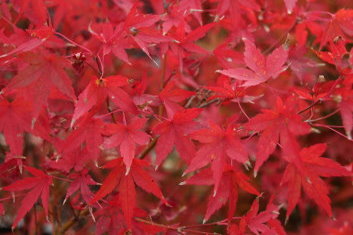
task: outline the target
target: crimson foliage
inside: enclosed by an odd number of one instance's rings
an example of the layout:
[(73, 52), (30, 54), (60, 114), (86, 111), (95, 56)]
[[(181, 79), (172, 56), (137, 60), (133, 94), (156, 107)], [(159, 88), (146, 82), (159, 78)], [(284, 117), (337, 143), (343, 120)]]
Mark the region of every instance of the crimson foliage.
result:
[(1, 226), (19, 233), (84, 234), (90, 233), (103, 234), (279, 234), (293, 233), (306, 234), (353, 234), (352, 186), (353, 72), (353, 13), (351, 1), (309, 0), (28, 0), (5, 0), (0, 2), (0, 133)]

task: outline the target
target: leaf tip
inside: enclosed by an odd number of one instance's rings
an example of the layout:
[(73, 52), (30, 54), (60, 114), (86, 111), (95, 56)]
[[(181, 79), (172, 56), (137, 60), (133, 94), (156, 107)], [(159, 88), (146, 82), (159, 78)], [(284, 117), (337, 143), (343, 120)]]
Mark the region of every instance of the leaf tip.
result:
[(131, 167), (129, 166), (130, 167), (126, 167), (125, 177), (126, 176), (129, 174)]
[(256, 200), (258, 200), (263, 197), (264, 192), (261, 192), (256, 198)]
[(165, 206), (172, 208), (173, 206), (169, 203), (167, 199), (163, 197), (162, 200)]
[(276, 215), (280, 215), (280, 212), (277, 210), (272, 210), (271, 212)]
[(217, 190), (215, 189), (213, 193), (213, 197), (215, 197), (217, 194)]
[(32, 118), (31, 123), (31, 128), (33, 131), (36, 121), (38, 120), (36, 118)]
[(96, 222), (96, 221), (95, 217), (93, 213), (92, 207), (89, 207), (88, 209), (93, 221), (94, 221), (95, 224)]
[(70, 129), (72, 129), (76, 121), (77, 120), (72, 119), (74, 120), (71, 120), (70, 125)]
[(102, 168), (101, 165), (100, 167), (97, 161), (95, 161), (94, 164), (97, 168)]
[(248, 160), (243, 163), (243, 164), (246, 170), (247, 170), (251, 169), (252, 165), (250, 161)]

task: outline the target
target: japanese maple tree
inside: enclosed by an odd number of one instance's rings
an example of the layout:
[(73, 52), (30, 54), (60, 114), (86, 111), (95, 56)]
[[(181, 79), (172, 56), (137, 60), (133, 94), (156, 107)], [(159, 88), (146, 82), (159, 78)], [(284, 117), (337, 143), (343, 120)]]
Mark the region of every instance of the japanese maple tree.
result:
[(61, 0), (2, 0), (0, 6), (0, 229), (17, 234), (258, 234), (274, 235), (293, 234), (353, 234), (353, 185), (353, 2), (348, 0)]

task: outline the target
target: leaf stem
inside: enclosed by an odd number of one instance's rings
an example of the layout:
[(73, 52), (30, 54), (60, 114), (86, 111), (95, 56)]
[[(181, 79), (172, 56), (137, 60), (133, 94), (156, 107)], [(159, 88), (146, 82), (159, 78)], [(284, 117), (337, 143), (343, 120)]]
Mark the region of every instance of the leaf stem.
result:
[(85, 47), (75, 42), (64, 35), (58, 32), (55, 32), (56, 35), (63, 38), (64, 39), (70, 43), (82, 49), (87, 52), (91, 55), (93, 54), (92, 51)]
[(87, 208), (83, 209), (85, 210), (80, 211), (80, 212), (76, 217), (76, 215), (70, 219), (63, 225), (61, 230), (55, 235), (65, 235), (66, 232), (78, 221), (81, 216), (85, 216), (89, 214), (89, 209)]
[(319, 98), (318, 100), (317, 100), (308, 106), (304, 109), (296, 113), (299, 114), (304, 113), (306, 111), (310, 109), (321, 101)]
[(158, 138), (159, 137), (156, 137), (152, 139), (152, 140), (147, 146), (137, 157), (137, 158), (142, 159), (147, 156), (148, 153), (153, 149), (157, 142)]
[(344, 138), (345, 138), (350, 141), (353, 141), (353, 140), (348, 137), (345, 135), (334, 129), (327, 125), (321, 124), (312, 124), (313, 126), (322, 127), (326, 128), (334, 132)]
[(312, 119), (305, 120), (305, 122), (309, 122), (309, 123), (318, 121), (323, 120), (334, 115), (340, 111), (341, 110), (337, 109), (336, 110), (322, 117), (316, 118), (318, 119), (314, 119), (310, 120)]
[[(145, 220), (141, 218), (135, 217), (135, 220), (140, 222), (156, 226), (163, 228), (164, 228), (177, 231), (180, 234), (185, 234), (185, 232), (187, 232), (191, 234), (209, 234), (209, 232), (206, 232), (194, 230), (189, 229), (187, 226), (177, 227), (172, 226), (168, 225), (161, 224), (146, 220)], [(214, 234), (220, 234), (218, 233), (211, 233)]]

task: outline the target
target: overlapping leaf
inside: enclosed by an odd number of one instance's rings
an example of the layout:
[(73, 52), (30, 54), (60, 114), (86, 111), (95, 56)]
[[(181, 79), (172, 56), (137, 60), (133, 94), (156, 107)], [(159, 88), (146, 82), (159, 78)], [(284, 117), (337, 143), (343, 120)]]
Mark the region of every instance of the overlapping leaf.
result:
[(27, 177), (11, 184), (3, 188), (5, 191), (15, 192), (19, 191), (28, 190), (22, 200), (15, 219), (13, 223), (12, 227), (16, 227), (21, 219), (25, 216), (39, 198), (40, 197), (46, 216), (48, 216), (49, 196), (49, 188), (52, 183), (52, 177), (37, 169), (27, 166), (24, 168), (35, 177)]
[(271, 78), (275, 78), (282, 72), (286, 69), (285, 63), (287, 62), (288, 52), (282, 46), (275, 49), (271, 54), (266, 57), (259, 50), (252, 41), (246, 39), (244, 40), (245, 46), (244, 58), (246, 66), (250, 69), (244, 68), (236, 68), (232, 69), (220, 70), (218, 72), (225, 75), (240, 81), (244, 81), (241, 86), (248, 87), (257, 85), (265, 82)]

